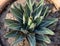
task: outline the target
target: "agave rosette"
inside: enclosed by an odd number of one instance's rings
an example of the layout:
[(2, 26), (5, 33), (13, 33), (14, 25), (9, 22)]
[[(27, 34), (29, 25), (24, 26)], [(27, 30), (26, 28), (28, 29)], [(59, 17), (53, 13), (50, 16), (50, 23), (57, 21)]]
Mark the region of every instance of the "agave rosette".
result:
[(25, 37), (28, 41), (30, 45), (31, 46), (36, 46), (36, 44), (37, 42), (41, 44), (41, 46), (47, 46), (46, 43), (49, 43), (47, 44), (51, 43), (51, 41), (47, 35), (54, 35), (54, 32), (52, 30), (48, 29), (48, 25), (49, 26), (59, 20), (57, 18), (53, 18), (45, 19), (45, 17), (48, 13), (49, 9), (48, 11), (48, 7), (45, 7), (44, 4), (44, 0), (40, 0), (39, 5), (38, 3), (37, 5), (35, 0), (26, 0), (26, 5), (22, 7), (22, 5), (21, 4), (13, 5), (15, 7), (11, 8), (10, 12), (11, 10), (11, 14), (12, 12), (13, 14), (17, 20), (6, 19), (5, 22), (8, 26), (9, 28), (9, 29), (13, 30), (11, 31), (7, 34), (5, 36), (6, 38), (15, 37), (15, 41), (12, 43), (15, 44), (24, 40)]

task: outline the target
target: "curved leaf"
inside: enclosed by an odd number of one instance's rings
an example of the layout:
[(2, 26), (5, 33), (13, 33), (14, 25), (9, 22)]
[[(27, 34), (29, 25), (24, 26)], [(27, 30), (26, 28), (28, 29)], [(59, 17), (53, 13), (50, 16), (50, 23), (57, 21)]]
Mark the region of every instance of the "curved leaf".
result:
[(32, 16), (30, 16), (28, 20), (28, 26), (30, 26), (32, 24), (33, 20)]
[(27, 24), (28, 22), (28, 17), (25, 13), (23, 16), (23, 24)]
[(48, 43), (48, 44), (52, 42), (51, 41), (48, 36), (44, 35), (36, 35), (36, 39), (41, 42), (42, 41)]
[(33, 8), (32, 7), (34, 3), (35, 0), (26, 0), (26, 2), (30, 10), (32, 11)]
[(30, 16), (30, 12), (31, 12), (27, 4), (26, 5), (24, 8), (25, 8), (25, 13), (29, 18)]
[[(33, 19), (35, 19), (40, 16), (43, 9), (44, 4), (43, 6), (43, 0), (41, 0), (39, 4), (36, 8), (33, 13), (33, 15), (35, 18)], [(41, 3), (41, 4), (40, 5), (40, 3)]]
[(30, 10), (27, 5), (27, 3), (25, 7), (24, 6), (25, 10), (25, 11), (23, 15), (23, 23), (25, 28), (26, 28), (28, 24), (28, 20), (30, 16)]
[(30, 29), (33, 31), (34, 31), (34, 29), (36, 26), (36, 24), (34, 23), (32, 23), (29, 28)]
[(36, 9), (33, 15), (35, 16), (34, 20), (36, 20), (36, 18), (40, 17), (41, 14), (43, 9), (43, 6), (39, 6), (41, 7), (37, 8), (37, 11)]
[(35, 21), (37, 26), (40, 24), (43, 17), (42, 16), (38, 16), (40, 17), (37, 17)]
[(6, 19), (5, 22), (8, 26), (9, 28), (15, 30), (19, 30), (21, 27), (21, 25), (19, 25), (19, 22), (14, 20)]
[(47, 11), (48, 11), (48, 7), (47, 6), (42, 16), (41, 17), (40, 23), (41, 23), (46, 15)]
[(22, 5), (18, 3), (14, 4), (13, 5), (14, 9), (18, 10), (22, 15), (24, 11)]
[(44, 0), (40, 0), (37, 6), (38, 7), (44, 4)]
[(36, 40), (37, 44), (38, 42), (40, 46), (47, 46), (47, 44), (46, 43), (42, 41)]
[(36, 46), (36, 44), (35, 35), (31, 34), (27, 36), (27, 39), (30, 44), (30, 46)]
[(5, 38), (15, 37), (17, 34), (17, 32), (16, 31), (12, 31), (8, 33), (5, 35)]
[(13, 43), (14, 46), (16, 44), (23, 41), (24, 40), (24, 36), (20, 35), (17, 35), (14, 42)]
[(37, 30), (35, 30), (35, 33), (41, 35), (41, 34), (45, 34), (54, 35), (54, 32), (51, 30), (47, 28), (43, 27)]
[(48, 45), (44, 42), (42, 42), (41, 41), (40, 46), (46, 46)]
[(18, 30), (24, 33), (25, 34), (29, 33), (28, 32), (28, 31), (23, 29), (22, 27), (21, 30)]
[(43, 22), (39, 25), (42, 27), (47, 27), (54, 23), (58, 21), (58, 18), (49, 18), (51, 19), (43, 20)]
[(36, 3), (35, 2), (33, 5), (33, 12), (37, 7)]
[[(17, 8), (13, 7), (15, 8), (11, 8), (11, 10), (10, 10), (12, 14), (16, 17), (16, 19), (21, 22), (23, 20), (22, 17), (23, 19), (23, 15)], [(21, 21), (20, 21), (20, 20), (21, 20)]]

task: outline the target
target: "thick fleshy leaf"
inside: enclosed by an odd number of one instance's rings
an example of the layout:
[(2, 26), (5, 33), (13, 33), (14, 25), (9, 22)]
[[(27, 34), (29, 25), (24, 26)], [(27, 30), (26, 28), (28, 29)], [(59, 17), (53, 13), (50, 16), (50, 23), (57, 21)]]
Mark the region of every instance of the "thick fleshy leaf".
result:
[(38, 8), (37, 9), (34, 13), (35, 18), (34, 18), (36, 21), (36, 18), (40, 17), (43, 7), (44, 6), (41, 6)]
[(28, 17), (25, 13), (23, 16), (23, 24), (29, 23), (28, 22)]
[(47, 11), (48, 11), (48, 7), (47, 6), (44, 12), (42, 16), (41, 14), (41, 18), (40, 23), (41, 23), (46, 15)]
[(34, 3), (35, 0), (26, 0), (26, 2), (30, 10), (32, 11), (33, 8), (32, 7)]
[(30, 29), (33, 31), (34, 31), (34, 29), (36, 26), (36, 24), (34, 23), (32, 23), (29, 28)]
[[(41, 15), (41, 16), (47, 16), (49, 11), (49, 7), (45, 5), (44, 4), (43, 9)], [(44, 14), (45, 14), (46, 15), (44, 15)]]
[(24, 6), (25, 10), (25, 11), (23, 15), (23, 24), (27, 24), (28, 23), (28, 19), (30, 16), (30, 10), (28, 6), (27, 7), (27, 3), (25, 7)]
[(21, 26), (18, 21), (7, 19), (6, 18), (5, 22), (8, 26), (9, 28), (14, 30), (18, 30), (22, 27)]
[(43, 17), (44, 18), (45, 17), (47, 12), (49, 8), (47, 6), (44, 12)]
[(16, 6), (22, 13), (23, 15), (24, 10), (22, 5), (18, 3), (17, 2), (17, 6)]
[(36, 3), (35, 2), (33, 5), (33, 12), (37, 7)]
[(17, 3), (13, 5), (14, 9), (17, 9), (22, 15), (24, 11), (22, 5), (18, 3)]
[(26, 29), (27, 29), (28, 17), (25, 13), (23, 16), (23, 28)]
[(36, 35), (36, 40), (40, 41), (41, 42), (42, 41), (48, 43), (48, 44), (52, 42), (51, 41), (48, 36), (44, 35)]
[(28, 32), (28, 31), (22, 28), (21, 28), (20, 32), (24, 32), (22, 33), (27, 34)]
[[(48, 10), (48, 7), (46, 8), (43, 14), (44, 15), (40, 15), (42, 14), (43, 6), (40, 6), (41, 8), (39, 15), (36, 15), (35, 18), (34, 18), (37, 23), (37, 26), (41, 23), (45, 16)], [(38, 13), (38, 12), (37, 11), (37, 13)]]
[(42, 42), (41, 41), (40, 46), (46, 46), (48, 45), (44, 42)]
[(27, 4), (26, 5), (24, 8), (25, 8), (25, 14), (30, 17), (30, 10)]
[(35, 30), (35, 33), (40, 35), (43, 34), (54, 35), (54, 32), (51, 30), (47, 28), (43, 27), (37, 30)]
[(41, 23), (41, 19), (44, 17), (40, 16), (38, 17), (37, 17), (35, 21), (37, 26)]
[(23, 16), (23, 15), (15, 6), (14, 8), (10, 8), (12, 9), (10, 10), (13, 15), (15, 16), (18, 21), (22, 22), (23, 18), (22, 20)]
[(40, 0), (37, 6), (38, 7), (44, 4), (44, 0)]
[(31, 25), (33, 20), (32, 16), (30, 16), (28, 20), (28, 26), (30, 26)]
[[(40, 5), (37, 7), (36, 8), (33, 13), (33, 17), (34, 16), (36, 17), (33, 19), (35, 19), (40, 16), (43, 8), (43, 1), (41, 0), (42, 1)], [(41, 6), (41, 4), (42, 4), (42, 5)]]
[(36, 9), (35, 10), (32, 14), (34, 16), (34, 20), (36, 20), (36, 18), (40, 16), (43, 8), (43, 5), (41, 6)]
[(27, 39), (30, 45), (31, 46), (36, 46), (36, 42), (35, 35), (33, 34), (31, 34), (27, 36)]
[(42, 27), (47, 27), (58, 21), (58, 18), (52, 18), (44, 20), (43, 21), (40, 25)]
[(23, 41), (24, 40), (24, 36), (20, 35), (17, 35), (14, 42), (13, 43), (14, 46), (16, 44)]
[(15, 37), (17, 34), (17, 32), (16, 31), (12, 31), (8, 33), (5, 35), (5, 38)]

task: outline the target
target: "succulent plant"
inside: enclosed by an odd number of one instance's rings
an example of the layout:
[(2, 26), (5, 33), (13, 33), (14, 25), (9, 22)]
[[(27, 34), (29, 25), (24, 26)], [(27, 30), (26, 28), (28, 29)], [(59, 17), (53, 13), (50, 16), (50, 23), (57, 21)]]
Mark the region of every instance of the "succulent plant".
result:
[(36, 46), (36, 43), (40, 43), (41, 46), (47, 46), (46, 42), (47, 43), (49, 43), (47, 44), (51, 43), (51, 41), (47, 35), (54, 35), (54, 32), (52, 30), (48, 29), (48, 27), (57, 21), (59, 20), (56, 18), (45, 18), (49, 11), (49, 10), (47, 6), (44, 6), (44, 0), (39, 0), (41, 1), (37, 4), (35, 0), (26, 0), (26, 2), (25, 6), (20, 5), (22, 4), (13, 5), (13, 8), (10, 9), (11, 13), (14, 15), (17, 20), (5, 19), (5, 23), (7, 24), (9, 29), (11, 29), (11, 31), (4, 36), (7, 38), (14, 37), (15, 39), (15, 41), (13, 43), (14, 45), (22, 41), (26, 38), (29, 43), (30, 46)]

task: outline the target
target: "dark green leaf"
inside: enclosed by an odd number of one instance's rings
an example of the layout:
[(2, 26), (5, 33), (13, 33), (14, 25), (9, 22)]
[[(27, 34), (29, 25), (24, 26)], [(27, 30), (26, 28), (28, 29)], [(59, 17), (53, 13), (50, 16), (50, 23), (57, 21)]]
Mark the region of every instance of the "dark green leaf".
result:
[(28, 16), (24, 14), (23, 17), (23, 24), (26, 24), (28, 21)]
[(25, 10), (23, 17), (23, 23), (27, 24), (28, 23), (28, 19), (30, 16), (30, 11), (26, 3)]
[(7, 19), (6, 18), (5, 22), (8, 26), (9, 28), (14, 30), (18, 30), (22, 27), (21, 26), (18, 22), (18, 21)]
[(23, 16), (22, 13), (17, 10), (19, 9), (15, 8), (11, 8), (10, 12), (11, 10), (11, 14), (12, 12), (13, 14), (16, 18), (18, 21), (22, 22), (23, 18), (22, 20)]
[(13, 45), (23, 41), (24, 40), (24, 36), (20, 35), (17, 35), (14, 42), (13, 41)]
[(34, 0), (26, 0), (26, 2), (30, 10), (32, 11), (33, 8), (32, 7), (34, 3)]
[(40, 7), (34, 10), (32, 14), (34, 18), (35, 21), (36, 19), (36, 18), (40, 17), (41, 11), (42, 13), (43, 6), (40, 6)]
[(34, 3), (33, 6), (33, 11), (37, 8), (36, 3)]
[(18, 10), (22, 15), (24, 11), (22, 5), (17, 3), (13, 5), (14, 9)]
[(40, 1), (37, 6), (38, 7), (44, 4), (44, 0), (40, 0)]
[(41, 23), (46, 15), (47, 11), (48, 11), (48, 7), (47, 6), (42, 16), (41, 17), (40, 23)]
[(41, 23), (42, 16), (38, 17), (37, 17), (35, 21), (37, 26)]
[(28, 31), (23, 29), (22, 27), (20, 31), (24, 33), (25, 34), (29, 33), (28, 32)]
[(5, 35), (5, 38), (15, 37), (17, 34), (17, 32), (16, 31), (12, 31), (8, 33)]
[(43, 6), (43, 0), (41, 0), (41, 3), (40, 1), (41, 5), (40, 3), (36, 8), (33, 13), (33, 16), (35, 16), (35, 19), (40, 16), (43, 9), (44, 4)]
[(48, 45), (44, 42), (42, 42), (41, 41), (40, 46), (46, 46)]
[(43, 20), (43, 22), (39, 25), (42, 27), (47, 27), (52, 24), (58, 21), (58, 18), (49, 18), (51, 19)]
[(47, 6), (43, 15), (43, 19), (45, 17), (48, 10), (48, 8)]
[(48, 36), (44, 35), (36, 35), (36, 39), (41, 42), (42, 41), (48, 43), (48, 44), (52, 42), (51, 41)]
[(27, 40), (29, 41), (30, 45), (31, 46), (36, 46), (36, 44), (35, 35), (31, 34), (29, 36), (28, 34)]
[(54, 35), (54, 32), (51, 30), (47, 28), (43, 27), (37, 30), (35, 30), (35, 33), (41, 35), (41, 34), (45, 34)]
[(29, 18), (30, 16), (30, 10), (27, 4), (26, 5), (24, 8), (25, 8), (25, 13)]

